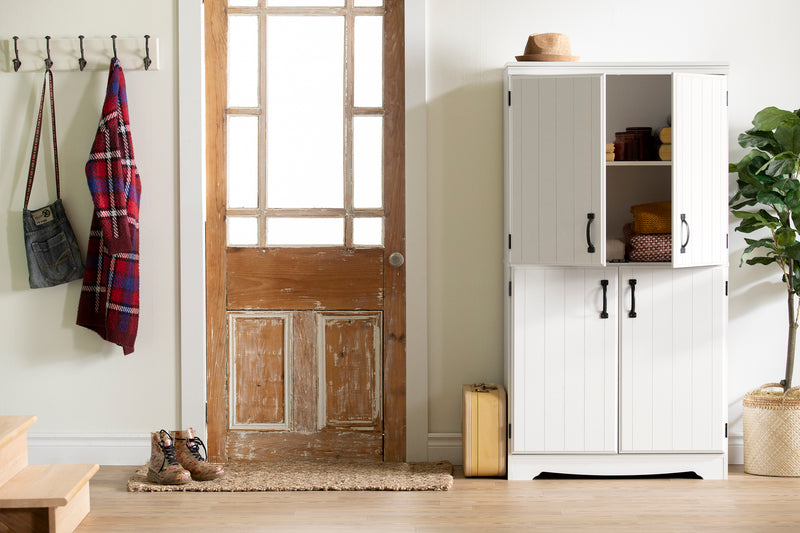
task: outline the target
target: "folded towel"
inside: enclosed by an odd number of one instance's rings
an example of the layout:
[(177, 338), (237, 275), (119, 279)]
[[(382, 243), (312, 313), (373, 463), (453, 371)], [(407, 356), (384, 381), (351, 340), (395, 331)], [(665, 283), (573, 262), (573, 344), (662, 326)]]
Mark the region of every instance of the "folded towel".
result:
[(633, 231), (640, 234), (659, 234), (671, 232), (671, 201), (663, 201), (635, 205), (630, 208), (630, 212), (634, 215), (634, 221), (632, 227)]
[(627, 224), (623, 227), (626, 243), (626, 248), (628, 259), (633, 262), (671, 262), (672, 245), (671, 234), (641, 234), (635, 233), (632, 229), (631, 224)]
[(612, 153), (608, 153), (607, 151), (606, 156), (606, 161), (614, 161), (615, 159), (615, 155), (612, 151)]
[(606, 143), (606, 153), (613, 153), (614, 151), (614, 143)]
[(606, 244), (606, 256), (608, 261), (612, 261), (617, 260), (621, 261), (625, 259), (625, 243), (622, 239), (618, 239), (608, 238)]

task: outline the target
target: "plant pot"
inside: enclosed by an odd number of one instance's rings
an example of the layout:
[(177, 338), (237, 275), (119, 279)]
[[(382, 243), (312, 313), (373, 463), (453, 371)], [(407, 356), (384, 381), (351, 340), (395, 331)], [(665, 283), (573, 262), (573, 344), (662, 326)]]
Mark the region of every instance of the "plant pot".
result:
[(800, 387), (792, 387), (784, 393), (764, 390), (773, 387), (782, 387), (778, 384), (769, 383), (756, 390), (746, 393), (743, 402), (744, 449), (744, 469), (745, 473), (768, 476), (800, 477)]

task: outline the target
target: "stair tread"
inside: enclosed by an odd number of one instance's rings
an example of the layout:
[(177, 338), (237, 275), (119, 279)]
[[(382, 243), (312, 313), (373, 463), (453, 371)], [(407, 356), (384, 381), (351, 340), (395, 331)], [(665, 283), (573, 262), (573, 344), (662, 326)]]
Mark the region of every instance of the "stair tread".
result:
[(100, 467), (95, 464), (72, 464), (68, 465), (29, 465), (7, 482), (0, 487), (0, 509), (6, 508), (56, 507), (66, 505), (70, 500), (91, 478)]
[(33, 415), (15, 415), (11, 416), (0, 416), (0, 448), (26, 430), (37, 421), (37, 417)]

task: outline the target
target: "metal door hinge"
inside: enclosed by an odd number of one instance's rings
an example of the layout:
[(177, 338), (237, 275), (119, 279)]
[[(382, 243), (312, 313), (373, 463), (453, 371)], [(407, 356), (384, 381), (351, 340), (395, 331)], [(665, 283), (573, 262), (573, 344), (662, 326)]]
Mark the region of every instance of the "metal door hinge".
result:
[(512, 434), (512, 432), (511, 423), (508, 423), (507, 426), (507, 436), (510, 441)]
[(725, 296), (728, 296), (728, 281), (726, 281), (725, 284)]
[(730, 92), (726, 91), (726, 106), (729, 106), (729, 93)]
[(508, 94), (508, 106), (511, 106), (511, 92), (509, 89)]
[(511, 234), (508, 234), (508, 249), (511, 250), (512, 246), (512, 239)]
[(512, 296), (512, 283), (513, 282), (509, 281), (508, 286), (508, 293), (509, 297)]
[(207, 401), (205, 404), (205, 419), (206, 425), (208, 422), (208, 410)]
[(725, 423), (724, 428), (724, 437), (727, 438), (728, 438), (728, 423)]

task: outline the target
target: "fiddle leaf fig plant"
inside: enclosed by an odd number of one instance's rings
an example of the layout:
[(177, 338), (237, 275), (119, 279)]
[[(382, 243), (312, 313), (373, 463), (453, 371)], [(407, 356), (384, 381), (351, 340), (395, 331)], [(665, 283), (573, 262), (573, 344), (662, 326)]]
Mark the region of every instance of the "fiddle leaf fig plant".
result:
[(780, 382), (785, 391), (791, 387), (799, 316), (798, 299), (800, 292), (800, 177), (797, 172), (800, 167), (800, 110), (788, 111), (773, 107), (767, 107), (756, 114), (752, 122), (754, 127), (739, 135), (738, 142), (743, 148), (752, 148), (738, 163), (730, 164), (730, 172), (739, 175), (736, 181), (738, 189), (729, 203), (732, 214), (740, 220), (735, 230), (747, 234), (756, 234), (751, 238), (745, 238), (746, 245), (740, 263), (768, 265), (776, 264), (782, 271), (782, 280), (788, 292), (788, 335), (785, 379)]

